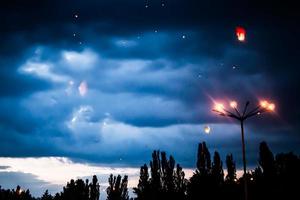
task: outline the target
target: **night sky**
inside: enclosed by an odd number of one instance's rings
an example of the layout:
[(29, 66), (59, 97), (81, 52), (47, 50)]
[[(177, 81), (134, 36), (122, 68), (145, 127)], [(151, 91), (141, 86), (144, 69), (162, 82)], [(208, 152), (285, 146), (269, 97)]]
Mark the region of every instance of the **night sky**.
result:
[[(129, 173), (133, 185), (137, 179), (138, 167), (150, 160), (152, 151), (156, 149), (167, 151), (185, 168), (192, 171), (195, 167), (197, 144), (202, 141), (206, 141), (211, 152), (218, 150), (224, 159), (227, 153), (232, 153), (240, 169), (241, 166), (241, 149), (240, 128), (237, 122), (220, 117), (212, 112), (213, 101), (228, 102), (235, 99), (242, 107), (249, 100), (254, 108), (263, 98), (276, 103), (275, 112), (263, 114), (246, 122), (246, 144), (249, 169), (257, 165), (258, 144), (265, 139), (274, 153), (291, 151), (300, 154), (299, 124), (300, 120), (299, 69), (300, 13), (294, 1), (258, 1), (144, 0), (87, 0), (81, 1), (41, 0), (9, 0), (0, 2), (0, 81), (0, 185), (11, 188), (20, 183), (38, 195), (47, 187), (53, 192), (71, 178), (86, 177), (96, 173), (103, 184), (107, 182), (107, 173)], [(239, 26), (246, 29), (246, 42), (238, 42), (234, 30)], [(212, 129), (209, 135), (204, 132), (205, 125)]]

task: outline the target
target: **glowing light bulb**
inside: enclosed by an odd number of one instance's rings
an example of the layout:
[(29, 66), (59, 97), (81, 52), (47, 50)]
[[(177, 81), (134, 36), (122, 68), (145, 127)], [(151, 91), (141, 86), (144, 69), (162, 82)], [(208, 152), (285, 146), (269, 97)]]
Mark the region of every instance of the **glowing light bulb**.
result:
[(267, 108), (269, 109), (267, 110), (274, 111), (275, 109), (275, 104), (271, 103), (272, 104), (269, 104)]
[(269, 105), (268, 101), (264, 100), (260, 102), (260, 106), (263, 108), (267, 108)]
[(231, 101), (230, 103), (230, 107), (235, 108), (237, 108), (237, 102), (235, 101)]
[(215, 106), (215, 110), (219, 112), (223, 112), (224, 110), (224, 105), (220, 103), (217, 103)]

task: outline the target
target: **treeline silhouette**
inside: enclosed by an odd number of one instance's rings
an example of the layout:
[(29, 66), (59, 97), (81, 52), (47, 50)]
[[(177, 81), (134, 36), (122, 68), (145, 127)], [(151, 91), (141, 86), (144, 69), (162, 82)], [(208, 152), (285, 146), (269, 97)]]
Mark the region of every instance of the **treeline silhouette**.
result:
[[(212, 159), (205, 142), (201, 142), (198, 147), (196, 169), (193, 175), (189, 180), (185, 178), (185, 174), (181, 166), (175, 162), (173, 156), (167, 156), (165, 152), (154, 151), (149, 166), (145, 163), (140, 169), (140, 176), (138, 186), (132, 189), (136, 197), (129, 199), (128, 190), (128, 177), (114, 176), (111, 174), (108, 180), (109, 185), (106, 190), (107, 196), (107, 200), (164, 200), (168, 199), (173, 200), (207, 200), (224, 199), (237, 200), (244, 199), (243, 190), (244, 178), (247, 178), (248, 188), (248, 199), (269, 199), (267, 200), (278, 199), (284, 200), (291, 199), (300, 199), (300, 158), (296, 155), (292, 153), (281, 153), (274, 156), (266, 142), (262, 142), (259, 147), (259, 154), (258, 165), (254, 170), (249, 171), (247, 175), (237, 178), (236, 167), (232, 154), (227, 155), (225, 164), (227, 173), (224, 177), (223, 163), (218, 152), (214, 152)], [(38, 198), (32, 197), (29, 190), (22, 191), (19, 185), (16, 189), (10, 190), (0, 189), (0, 200), (98, 200), (100, 196), (100, 188), (97, 177), (93, 176), (91, 184), (89, 180), (83, 181), (82, 179), (72, 180), (64, 187), (62, 192), (58, 193), (53, 196), (46, 190), (42, 197)]]

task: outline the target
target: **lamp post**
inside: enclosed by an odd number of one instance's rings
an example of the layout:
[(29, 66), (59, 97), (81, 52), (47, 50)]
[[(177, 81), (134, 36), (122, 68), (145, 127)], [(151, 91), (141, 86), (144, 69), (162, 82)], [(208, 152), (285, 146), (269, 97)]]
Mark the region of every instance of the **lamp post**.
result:
[(241, 113), (238, 109), (238, 105), (236, 101), (233, 101), (229, 102), (229, 106), (234, 110), (233, 112), (226, 109), (224, 105), (220, 103), (216, 103), (214, 108), (213, 111), (220, 115), (224, 117), (229, 117), (239, 121), (241, 128), (242, 148), (243, 163), (244, 179), (244, 190), (245, 200), (249, 199), (248, 198), (247, 180), (246, 163), (246, 154), (244, 136), (244, 123), (246, 119), (259, 115), (265, 112), (271, 112), (275, 110), (275, 104), (264, 100), (260, 102), (258, 106), (252, 110), (248, 112), (248, 107), (250, 103), (251, 102), (247, 101), (243, 110)]

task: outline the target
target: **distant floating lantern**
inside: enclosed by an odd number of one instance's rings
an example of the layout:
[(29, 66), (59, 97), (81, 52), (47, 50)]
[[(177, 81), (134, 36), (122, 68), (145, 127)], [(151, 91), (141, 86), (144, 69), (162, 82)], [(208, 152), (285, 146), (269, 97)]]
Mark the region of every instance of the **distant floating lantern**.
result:
[(207, 134), (210, 134), (211, 128), (209, 126), (205, 126), (204, 128), (204, 132)]
[(236, 27), (236, 35), (238, 40), (242, 42), (244, 42), (246, 38), (246, 30), (242, 27)]

